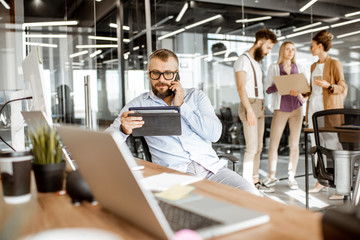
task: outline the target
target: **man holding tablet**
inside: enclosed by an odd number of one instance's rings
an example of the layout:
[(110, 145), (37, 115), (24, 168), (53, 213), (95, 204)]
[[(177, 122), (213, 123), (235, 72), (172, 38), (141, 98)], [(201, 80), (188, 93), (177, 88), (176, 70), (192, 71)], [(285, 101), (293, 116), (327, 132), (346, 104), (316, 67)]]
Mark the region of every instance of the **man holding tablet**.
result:
[(160, 49), (155, 51), (149, 56), (147, 68), (152, 90), (137, 97), (128, 103), (122, 110), (111, 126), (106, 131), (120, 131), (125, 140), (136, 128), (141, 128), (144, 124), (143, 118), (139, 116), (132, 116), (135, 112), (128, 109), (134, 107), (157, 107), (176, 106), (180, 107), (182, 135), (156, 136), (144, 136), (149, 148), (153, 162), (179, 171), (201, 176), (212, 181), (224, 183), (257, 195), (262, 195), (256, 188), (236, 173), (227, 168), (227, 161), (219, 159), (212, 147), (212, 142), (216, 142), (220, 138), (222, 130), (222, 125), (215, 113), (210, 101), (203, 91), (192, 89), (185, 89), (181, 86), (178, 67), (179, 63), (177, 56), (172, 51), (165, 49)]

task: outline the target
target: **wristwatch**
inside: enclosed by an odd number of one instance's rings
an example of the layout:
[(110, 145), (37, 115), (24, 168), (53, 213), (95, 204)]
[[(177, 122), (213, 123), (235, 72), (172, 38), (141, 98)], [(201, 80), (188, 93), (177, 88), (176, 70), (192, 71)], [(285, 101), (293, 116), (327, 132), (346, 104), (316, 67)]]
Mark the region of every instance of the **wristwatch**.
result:
[(331, 83), (328, 88), (328, 90), (331, 90), (333, 86)]

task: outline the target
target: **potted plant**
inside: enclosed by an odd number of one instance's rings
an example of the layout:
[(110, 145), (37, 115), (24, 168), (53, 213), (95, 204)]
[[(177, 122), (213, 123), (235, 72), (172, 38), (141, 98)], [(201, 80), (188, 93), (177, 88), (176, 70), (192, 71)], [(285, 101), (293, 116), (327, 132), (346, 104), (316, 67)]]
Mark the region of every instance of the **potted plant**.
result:
[(36, 127), (29, 129), (29, 135), (32, 146), (32, 152), (34, 156), (33, 167), (37, 188), (39, 192), (55, 192), (61, 190), (63, 186), (64, 173), (65, 167), (65, 162), (62, 158), (62, 147), (56, 131), (52, 128), (46, 125), (40, 125)]

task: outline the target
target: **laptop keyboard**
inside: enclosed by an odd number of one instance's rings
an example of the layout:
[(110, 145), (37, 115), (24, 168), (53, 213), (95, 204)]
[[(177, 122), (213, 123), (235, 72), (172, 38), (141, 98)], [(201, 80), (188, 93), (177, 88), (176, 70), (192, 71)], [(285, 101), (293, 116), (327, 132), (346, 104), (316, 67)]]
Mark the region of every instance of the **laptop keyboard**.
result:
[(160, 207), (162, 210), (170, 226), (174, 232), (178, 231), (182, 229), (188, 229), (197, 230), (202, 228), (209, 227), (215, 225), (221, 224), (221, 222), (208, 218), (181, 208), (167, 203), (159, 200), (158, 202)]

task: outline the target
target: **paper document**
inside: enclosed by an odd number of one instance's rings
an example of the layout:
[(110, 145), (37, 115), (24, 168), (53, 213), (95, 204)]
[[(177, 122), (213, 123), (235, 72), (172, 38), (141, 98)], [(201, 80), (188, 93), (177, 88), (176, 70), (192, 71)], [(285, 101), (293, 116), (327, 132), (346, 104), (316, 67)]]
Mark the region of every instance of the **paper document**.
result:
[(176, 201), (184, 198), (188, 196), (195, 188), (196, 187), (190, 186), (184, 186), (177, 184), (174, 185), (165, 191), (161, 192), (155, 194), (156, 197), (158, 197), (172, 201)]
[(308, 83), (306, 78), (303, 73), (297, 73), (299, 74), (294, 74), (277, 76), (273, 77), (273, 79), (280, 95), (289, 95), (289, 94), (291, 90), (295, 90), (299, 92), (300, 93), (305, 93), (310, 92), (310, 87)]
[(186, 185), (199, 181), (203, 179), (203, 177), (186, 175), (176, 174), (167, 173), (164, 173), (160, 174), (141, 179), (141, 182), (142, 186), (151, 191), (164, 191), (176, 184), (182, 185)]

